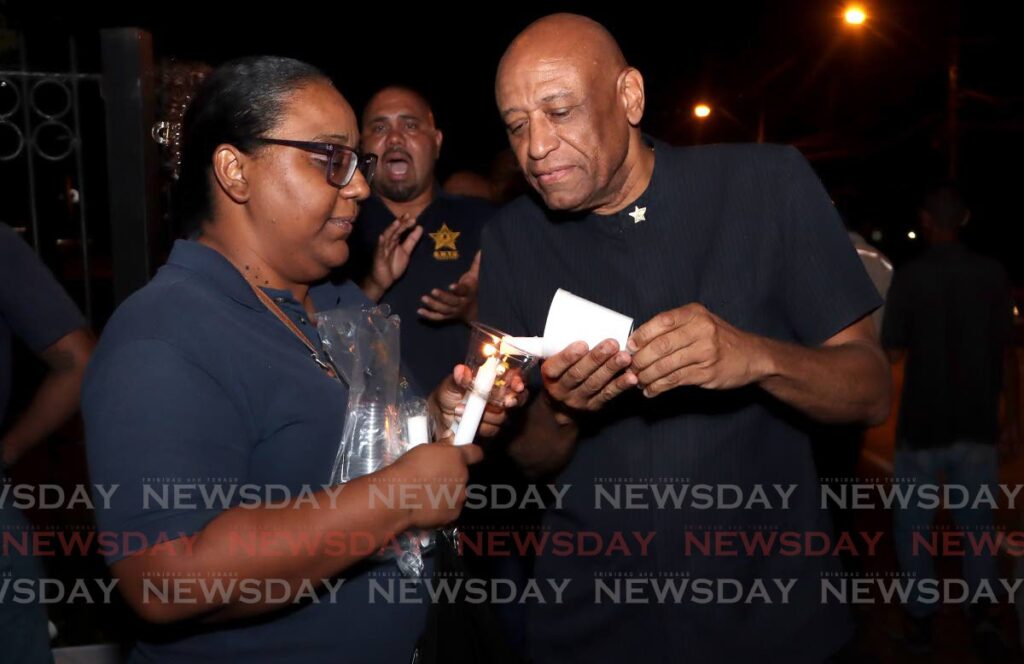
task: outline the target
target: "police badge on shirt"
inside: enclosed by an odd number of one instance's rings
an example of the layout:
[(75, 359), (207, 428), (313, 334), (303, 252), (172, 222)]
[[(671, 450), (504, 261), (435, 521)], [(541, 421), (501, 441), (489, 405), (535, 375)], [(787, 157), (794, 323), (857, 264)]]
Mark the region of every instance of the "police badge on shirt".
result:
[(450, 261), (457, 260), (460, 255), (457, 247), (456, 242), (461, 233), (450, 229), (446, 222), (442, 224), (439, 230), (429, 234), (435, 244), (433, 255), (434, 259), (440, 261)]

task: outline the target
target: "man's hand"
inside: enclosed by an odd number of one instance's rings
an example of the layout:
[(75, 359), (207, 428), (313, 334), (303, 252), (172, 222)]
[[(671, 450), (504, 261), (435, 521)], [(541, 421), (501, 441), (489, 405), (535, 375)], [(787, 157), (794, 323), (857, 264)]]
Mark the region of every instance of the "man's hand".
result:
[(480, 252), (478, 251), (469, 270), (460, 277), (457, 283), (450, 284), (447, 291), (435, 288), (421, 298), (423, 306), (416, 311), (420, 316), (433, 321), (459, 320), (468, 324), (476, 318), (478, 281), (480, 258)]
[[(557, 409), (581, 411), (597, 411), (614, 398), (637, 383), (637, 377), (630, 372), (622, 373), (630, 364), (630, 354), (619, 350), (617, 342), (609, 338), (597, 345), (594, 350), (589, 351), (585, 342), (575, 342), (559, 353), (545, 360), (541, 367), (541, 371), (547, 393)], [(565, 412), (558, 422), (565, 423)]]
[[(416, 218), (406, 214), (394, 220), (379, 237), (375, 251), (371, 272), (360, 285), (365, 294), (374, 302), (378, 302), (388, 290), (404, 273), (408, 266), (412, 252), (423, 234), (423, 228), (416, 225)], [(408, 235), (402, 241), (402, 236), (408, 231)]]
[(635, 330), (626, 346), (634, 352), (631, 369), (636, 375), (646, 397), (654, 397), (678, 386), (691, 385), (712, 389), (727, 389), (739, 387), (755, 382), (763, 376), (762, 363), (762, 347), (758, 336), (739, 330), (695, 302), (660, 314)]

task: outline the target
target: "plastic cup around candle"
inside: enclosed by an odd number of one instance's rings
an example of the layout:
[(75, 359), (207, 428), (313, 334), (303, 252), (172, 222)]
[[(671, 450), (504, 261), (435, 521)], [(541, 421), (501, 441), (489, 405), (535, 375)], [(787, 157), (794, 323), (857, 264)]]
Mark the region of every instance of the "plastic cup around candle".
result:
[(507, 335), (500, 330), (475, 322), (471, 330), (469, 348), (464, 363), (473, 371), (473, 384), (463, 401), (465, 409), (462, 417), (453, 425), (452, 430), (456, 437), (455, 444), (466, 444), (472, 441), (487, 403), (503, 406), (505, 400), (511, 393), (511, 386), (517, 376), (526, 381), (526, 374), (536, 363), (537, 357), (501, 343)]
[(475, 379), (479, 369), (491, 357), (498, 357), (494, 384), (485, 399), (494, 405), (502, 405), (505, 399), (510, 393), (512, 381), (518, 376), (526, 383), (526, 375), (539, 359), (536, 355), (502, 342), (508, 335), (502, 331), (480, 323), (472, 323), (468, 352), (464, 362), (472, 371)]

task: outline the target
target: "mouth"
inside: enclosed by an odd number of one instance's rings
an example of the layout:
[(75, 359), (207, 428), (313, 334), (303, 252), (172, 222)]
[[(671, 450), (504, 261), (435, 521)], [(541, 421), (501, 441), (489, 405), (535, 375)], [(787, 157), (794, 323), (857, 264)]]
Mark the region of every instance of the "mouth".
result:
[(396, 180), (404, 179), (409, 176), (412, 162), (411, 158), (408, 154), (397, 151), (386, 153), (381, 163), (381, 171), (386, 174), (389, 179)]
[(565, 166), (561, 167), (557, 167), (540, 170), (531, 171), (531, 175), (542, 185), (548, 185), (557, 183), (567, 178), (570, 172), (575, 167), (571, 166)]
[(332, 227), (337, 229), (342, 232), (343, 236), (346, 238), (350, 235), (353, 229), (353, 225), (355, 218), (354, 216), (346, 216), (342, 217), (335, 217), (328, 219), (327, 224)]

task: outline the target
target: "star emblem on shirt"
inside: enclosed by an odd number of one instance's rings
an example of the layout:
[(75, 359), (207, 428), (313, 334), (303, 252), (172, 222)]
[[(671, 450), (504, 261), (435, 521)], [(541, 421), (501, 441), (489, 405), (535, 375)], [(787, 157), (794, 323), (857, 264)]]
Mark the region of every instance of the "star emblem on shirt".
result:
[(634, 206), (634, 210), (628, 214), (633, 218), (635, 224), (645, 221), (645, 215), (647, 208), (645, 207)]
[(461, 234), (460, 232), (452, 231), (445, 222), (438, 231), (428, 235), (434, 240), (435, 246), (435, 251), (446, 249), (457, 250), (456, 241)]

